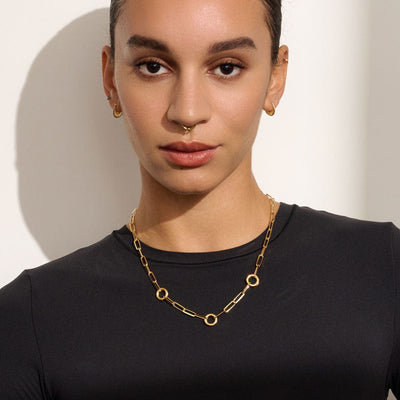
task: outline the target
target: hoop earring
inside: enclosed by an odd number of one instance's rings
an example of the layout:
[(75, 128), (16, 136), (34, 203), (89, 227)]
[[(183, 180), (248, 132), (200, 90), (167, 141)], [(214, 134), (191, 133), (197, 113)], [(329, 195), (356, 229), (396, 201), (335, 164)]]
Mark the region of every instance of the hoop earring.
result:
[(272, 117), (273, 115), (274, 117), (276, 109), (273, 103), (272, 104), (272, 110), (266, 111), (268, 115)]
[(116, 103), (113, 110), (113, 114), (114, 118), (118, 119), (119, 118), (123, 115), (123, 112), (122, 111), (118, 111), (117, 109), (117, 105)]

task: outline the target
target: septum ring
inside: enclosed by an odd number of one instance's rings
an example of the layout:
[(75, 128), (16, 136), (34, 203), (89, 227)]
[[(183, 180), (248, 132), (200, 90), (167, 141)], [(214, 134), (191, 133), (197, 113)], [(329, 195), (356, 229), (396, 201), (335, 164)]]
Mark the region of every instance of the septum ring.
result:
[(186, 133), (184, 134), (189, 133), (196, 127), (196, 124), (191, 126), (188, 126), (184, 124), (181, 124), (181, 126), (185, 132)]

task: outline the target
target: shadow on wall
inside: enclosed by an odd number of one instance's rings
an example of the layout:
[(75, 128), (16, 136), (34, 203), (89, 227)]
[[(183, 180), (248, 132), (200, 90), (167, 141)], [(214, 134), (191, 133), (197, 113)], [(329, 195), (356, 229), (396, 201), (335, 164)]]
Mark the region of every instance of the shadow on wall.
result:
[(17, 117), (17, 166), (19, 174), (19, 195), (21, 207), (27, 226), (48, 258), (53, 259), (100, 239), (113, 229), (118, 228), (128, 221), (130, 211), (138, 202), (140, 191), (140, 175), (136, 157), (124, 129), (122, 120), (114, 120), (103, 91), (101, 73), (101, 47), (108, 42), (108, 9), (100, 9), (78, 18), (57, 34), (37, 56), (31, 68), (20, 99)]

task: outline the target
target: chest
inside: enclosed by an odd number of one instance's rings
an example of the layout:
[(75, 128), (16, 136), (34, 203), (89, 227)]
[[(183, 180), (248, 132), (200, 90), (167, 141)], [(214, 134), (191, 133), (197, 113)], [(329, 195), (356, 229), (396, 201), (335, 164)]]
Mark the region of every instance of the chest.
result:
[[(306, 399), (384, 399), (385, 381), (392, 343), (392, 309), (390, 296), (376, 301), (369, 294), (367, 286), (354, 287), (325, 279), (317, 283), (313, 274), (292, 274), (286, 279), (270, 270), (262, 274), (260, 287), (251, 290), (234, 310), (223, 316), (215, 327), (207, 327), (201, 320), (191, 318), (155, 298), (153, 288), (145, 282), (122, 286), (118, 290), (104, 289), (101, 295), (92, 296), (89, 301), (77, 301), (67, 314), (56, 313), (52, 333), (41, 332), (43, 360), (49, 388), (56, 399), (143, 399), (160, 397), (173, 399), (181, 397), (217, 399), (262, 398), (280, 400), (295, 398)], [(206, 313), (220, 310), (211, 308), (226, 298), (224, 287), (215, 285), (203, 296), (201, 287), (193, 290), (193, 285), (179, 285), (176, 281), (175, 292), (185, 299), (184, 304), (197, 310), (204, 305)], [(166, 283), (173, 288), (175, 277)]]

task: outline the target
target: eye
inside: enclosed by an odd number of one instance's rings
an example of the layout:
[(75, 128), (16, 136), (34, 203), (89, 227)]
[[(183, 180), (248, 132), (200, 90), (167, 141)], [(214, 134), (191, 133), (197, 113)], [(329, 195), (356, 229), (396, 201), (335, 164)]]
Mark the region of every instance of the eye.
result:
[(148, 76), (157, 76), (162, 75), (166, 73), (168, 73), (168, 69), (161, 64), (160, 62), (151, 60), (150, 61), (146, 61), (136, 64), (136, 68), (138, 69), (141, 74)]
[(227, 62), (229, 63), (224, 63), (219, 65), (215, 68), (212, 70), (215, 75), (222, 78), (230, 78), (239, 75), (244, 68), (244, 66), (236, 63), (231, 63)]

